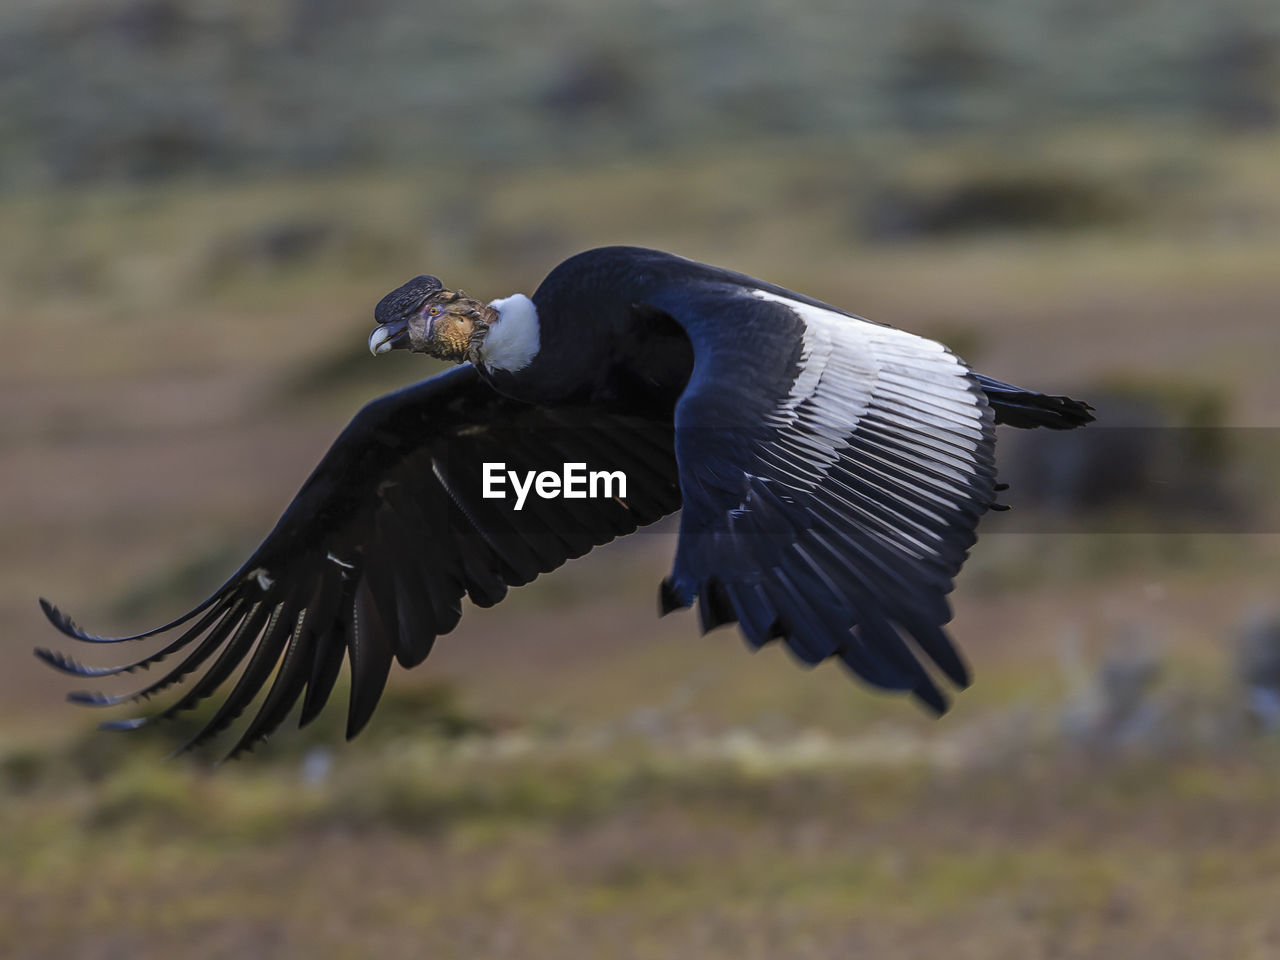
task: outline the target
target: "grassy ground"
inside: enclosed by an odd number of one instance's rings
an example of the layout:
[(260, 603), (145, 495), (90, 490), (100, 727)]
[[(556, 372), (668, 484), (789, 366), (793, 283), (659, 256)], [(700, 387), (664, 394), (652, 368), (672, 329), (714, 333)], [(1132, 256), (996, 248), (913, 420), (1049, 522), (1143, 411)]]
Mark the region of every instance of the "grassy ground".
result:
[(835, 956), (861, 949), (888, 956), (1054, 957), (1271, 956), (1280, 936), (1273, 910), (1280, 859), (1274, 828), (1277, 770), (1274, 744), (1105, 757), (1023, 743), (1017, 750), (927, 750), (885, 753), (883, 731), (858, 741), (808, 740), (572, 743), (506, 735), (440, 747), (408, 735), (371, 744), (338, 760), (323, 782), (308, 782), (290, 762), (209, 772), (158, 768), (148, 760), (119, 758), (110, 776), (76, 784), (65, 769), (45, 769), (6, 803), (3, 825), (14, 886), (0, 908), (6, 955), (57, 956), (288, 954), (417, 956), (427, 951), (452, 956)]
[[(33, 601), (50, 594), (94, 629), (138, 627), (178, 610), (221, 579), (268, 526), (359, 402), (428, 368), (418, 358), (365, 356), (370, 304), (395, 283), (426, 269), (487, 297), (530, 288), (559, 257), (598, 242), (641, 242), (737, 267), (955, 344), (986, 373), (1079, 394), (1108, 376), (1194, 378), (1227, 397), (1229, 424), (1276, 427), (1280, 232), (1275, 140), (1245, 138), (1206, 153), (1193, 140), (1088, 130), (1012, 163), (977, 145), (907, 153), (881, 146), (695, 155), (657, 165), (501, 175), (450, 169), (250, 185), (206, 184), (4, 198), (1, 219), (3, 575), (0, 579), (0, 855), (11, 878), (0, 901), (0, 953), (22, 956), (221, 956), (249, 954), (664, 957), (849, 956), (917, 957), (1272, 956), (1277, 948), (1276, 746), (1248, 723), (1232, 673), (1235, 625), (1244, 610), (1275, 595), (1280, 552), (1277, 536), (985, 535), (957, 587), (955, 628), (978, 679), (941, 722), (858, 689), (834, 666), (801, 672), (777, 649), (749, 657), (730, 630), (699, 639), (691, 616), (654, 619), (656, 585), (671, 560), (671, 528), (622, 542), (466, 619), (419, 671), (394, 677), (390, 699), (355, 745), (339, 746), (339, 708), (319, 732), (283, 733), (264, 755), (217, 769), (158, 760), (181, 738), (100, 735), (59, 699), (68, 685), (32, 660), (29, 647), (53, 640)], [(1123, 213), (1081, 228), (869, 240), (865, 212), (884, 184), (920, 197), (972, 177), (1087, 167)], [(1128, 718), (1112, 716), (1100, 684), (1102, 666), (1147, 659), (1160, 670)]]

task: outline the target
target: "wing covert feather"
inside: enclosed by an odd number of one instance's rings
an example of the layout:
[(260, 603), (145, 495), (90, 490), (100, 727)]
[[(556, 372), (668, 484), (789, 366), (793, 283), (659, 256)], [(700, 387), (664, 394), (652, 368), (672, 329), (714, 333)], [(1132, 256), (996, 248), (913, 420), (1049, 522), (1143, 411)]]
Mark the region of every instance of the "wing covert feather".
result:
[(699, 602), (704, 627), (737, 620), (753, 646), (777, 637), (805, 664), (837, 656), (853, 673), (877, 687), (910, 692), (939, 713), (948, 701), (928, 669), (931, 665), (960, 687), (968, 683), (968, 670), (941, 627), (952, 617), (946, 597), (975, 537), (976, 524), (994, 498), (993, 417), (979, 382), (966, 366), (939, 344), (770, 287), (709, 281), (656, 297), (654, 304), (683, 324), (694, 346), (694, 372), (676, 410), (676, 450), (684, 499), (678, 554), (662, 593), (664, 609)]

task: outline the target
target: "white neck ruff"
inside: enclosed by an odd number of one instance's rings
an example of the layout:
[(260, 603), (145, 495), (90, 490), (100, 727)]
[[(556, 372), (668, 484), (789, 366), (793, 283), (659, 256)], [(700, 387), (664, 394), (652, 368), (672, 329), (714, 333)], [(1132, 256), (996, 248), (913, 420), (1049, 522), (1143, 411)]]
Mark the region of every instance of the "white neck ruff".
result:
[(498, 320), (491, 324), (485, 338), (478, 351), (479, 362), (487, 368), (512, 372), (518, 371), (526, 366), (536, 357), (540, 347), (540, 332), (537, 310), (533, 302), (524, 294), (515, 294), (506, 298), (491, 301), (489, 305), (498, 312)]

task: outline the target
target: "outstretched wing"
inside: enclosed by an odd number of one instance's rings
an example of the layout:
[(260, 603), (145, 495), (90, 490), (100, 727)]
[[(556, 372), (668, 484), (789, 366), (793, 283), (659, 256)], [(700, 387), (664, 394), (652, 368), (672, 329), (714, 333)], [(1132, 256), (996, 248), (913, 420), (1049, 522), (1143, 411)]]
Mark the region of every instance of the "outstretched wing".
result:
[(952, 617), (946, 597), (975, 537), (976, 524), (994, 498), (993, 417), (982, 390), (968, 368), (940, 344), (847, 314), (775, 287), (709, 280), (654, 298), (654, 305), (675, 317), (688, 332), (694, 348), (694, 373), (676, 409), (676, 449), (684, 502), (677, 558), (661, 595), (664, 611), (697, 602), (704, 630), (735, 619), (754, 646), (781, 636), (798, 659), (813, 664), (835, 655), (862, 679), (882, 688), (911, 691), (940, 713), (948, 704), (918, 654), (922, 652), (958, 686), (968, 685), (968, 671), (941, 627)]
[[(225, 584), (198, 607), (164, 626), (127, 638), (92, 637), (45, 600), (42, 605), (53, 624), (70, 637), (95, 643), (137, 640), (182, 629), (177, 637), (146, 658), (117, 667), (94, 668), (48, 649), (36, 652), (46, 663), (78, 677), (98, 677), (129, 672), (180, 656), (179, 663), (147, 687), (126, 696), (74, 693), (77, 702), (101, 706), (146, 699), (189, 677), (194, 679), (175, 703), (152, 716), (106, 724), (128, 728), (173, 715), (214, 694), (242, 666), (236, 683), (210, 721), (183, 749), (199, 744), (228, 727), (271, 680), (259, 710), (232, 750), (233, 756), (269, 735), (302, 697), (301, 724), (314, 719), (329, 696), (346, 657), (352, 678), (346, 735), (353, 736), (366, 724), (382, 692), (393, 658), (408, 668), (424, 660), (436, 639), (458, 623), (464, 594), (481, 607), (496, 604), (513, 587), (680, 508), (671, 424), (568, 408), (551, 409), (510, 400), (493, 391), (468, 364), (374, 401), (361, 410), (332, 446), (261, 546)], [(513, 500), (482, 497), (482, 464), (490, 460), (520, 472), (558, 468), (563, 463), (586, 463), (591, 470), (624, 471), (628, 479), (626, 499), (546, 500), (530, 497), (518, 512)]]

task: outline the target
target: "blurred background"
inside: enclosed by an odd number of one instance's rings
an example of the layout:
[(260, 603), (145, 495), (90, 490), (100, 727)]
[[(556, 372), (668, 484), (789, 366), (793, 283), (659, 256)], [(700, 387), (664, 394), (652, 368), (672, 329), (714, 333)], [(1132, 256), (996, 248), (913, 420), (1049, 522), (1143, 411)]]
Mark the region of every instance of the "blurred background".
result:
[[(617, 957), (1269, 957), (1280, 955), (1280, 522), (1280, 376), (1280, 5), (1260, 0), (1138, 2), (889, 0), (703, 3), (492, 0), (468, 6), (390, 0), (9, 0), (0, 11), (0, 269), (0, 954), (22, 957), (280, 956)], [(163, 762), (192, 720), (128, 736), (95, 731), (95, 715), (62, 702), (72, 683), (35, 662), (30, 648), (56, 642), (34, 599), (48, 595), (96, 632), (141, 630), (188, 608), (240, 564), (363, 401), (437, 369), (421, 356), (367, 356), (372, 304), (409, 276), (428, 271), (485, 298), (529, 291), (565, 255), (615, 241), (651, 245), (744, 271), (945, 342), (988, 375), (1093, 401), (1104, 420), (1087, 435), (1001, 438), (1010, 515), (990, 518), (955, 591), (953, 631), (977, 677), (943, 720), (860, 688), (833, 664), (802, 672), (777, 648), (750, 657), (732, 629), (699, 638), (692, 614), (656, 619), (656, 587), (671, 563), (672, 525), (611, 545), (465, 620), (412, 675), (399, 671), (366, 733), (344, 745), (339, 702), (306, 731), (283, 730), (258, 755), (213, 769), (211, 756)]]

